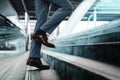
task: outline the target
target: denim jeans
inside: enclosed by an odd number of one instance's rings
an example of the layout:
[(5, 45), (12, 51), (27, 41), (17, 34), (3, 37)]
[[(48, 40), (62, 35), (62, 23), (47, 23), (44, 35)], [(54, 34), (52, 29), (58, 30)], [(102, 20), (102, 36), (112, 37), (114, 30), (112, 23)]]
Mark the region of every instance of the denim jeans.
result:
[[(40, 29), (50, 34), (54, 31), (54, 30), (59, 24), (66, 16), (70, 15), (73, 10), (73, 8), (70, 2), (71, 1), (65, 0), (35, 0), (35, 4), (36, 18), (37, 20), (36, 25), (34, 31), (35, 32)], [(30, 51), (30, 53), (29, 57), (31, 57), (40, 58), (41, 42), (34, 39), (32, 39)], [(56, 12), (55, 10), (55, 12), (48, 21), (47, 19), (50, 7), (50, 4), (53, 4), (57, 6), (58, 8)]]

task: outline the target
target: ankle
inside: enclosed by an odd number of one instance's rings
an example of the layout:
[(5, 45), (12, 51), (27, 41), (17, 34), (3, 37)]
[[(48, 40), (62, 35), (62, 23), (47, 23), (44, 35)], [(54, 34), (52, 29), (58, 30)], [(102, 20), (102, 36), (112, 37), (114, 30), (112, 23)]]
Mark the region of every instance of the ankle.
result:
[(36, 31), (36, 34), (42, 35), (46, 34), (46, 32), (40, 29)]

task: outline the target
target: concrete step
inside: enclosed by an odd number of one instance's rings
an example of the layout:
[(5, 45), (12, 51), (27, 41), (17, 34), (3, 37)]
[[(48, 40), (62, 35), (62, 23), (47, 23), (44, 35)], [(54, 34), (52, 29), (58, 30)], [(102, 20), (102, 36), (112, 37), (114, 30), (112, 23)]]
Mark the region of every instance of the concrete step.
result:
[[(60, 78), (54, 69), (51, 68), (51, 69), (39, 71), (38, 68), (36, 68), (31, 66), (27, 66), (27, 68), (25, 80), (60, 80)], [(45, 65), (49, 65), (45, 62), (42, 58), (42, 63)]]
[[(120, 67), (115, 66), (101, 62), (86, 58), (84, 58), (76, 56), (66, 54), (57, 52), (50, 51), (46, 50), (42, 50), (43, 56), (47, 62), (53, 66), (55, 66), (56, 69), (60, 69), (58, 71), (63, 73), (61, 74), (65, 74), (62, 76), (69, 74), (67, 73), (74, 72), (74, 73), (75, 74), (71, 73), (72, 74), (73, 74), (72, 76), (77, 76), (73, 78), (77, 78), (76, 77), (80, 78), (81, 77), (75, 75), (79, 75), (77, 74), (81, 73), (81, 68), (83, 72), (84, 70), (85, 76), (90, 74), (87, 74), (89, 71), (92, 78), (93, 76), (94, 75), (100, 76), (107, 79), (102, 79), (104, 80), (108, 79), (109, 80), (120, 80)], [(72, 80), (79, 80), (77, 79), (69, 79)], [(100, 77), (99, 80), (101, 80)], [(64, 71), (69, 71), (67, 72)], [(82, 79), (85, 80), (87, 79)], [(94, 80), (96, 80), (95, 78)], [(60, 66), (57, 66), (58, 65)], [(69, 68), (66, 68), (67, 67)]]
[[(60, 80), (59, 76), (58, 75), (55, 70), (52, 69), (46, 70), (41, 71), (37, 70), (37, 68), (29, 66), (26, 66), (26, 62), (28, 57), (28, 53), (30, 52), (26, 52), (25, 54), (18, 55), (10, 57), (8, 57), (0, 58), (0, 80)], [(45, 65), (49, 65), (45, 62), (42, 58), (42, 63)]]

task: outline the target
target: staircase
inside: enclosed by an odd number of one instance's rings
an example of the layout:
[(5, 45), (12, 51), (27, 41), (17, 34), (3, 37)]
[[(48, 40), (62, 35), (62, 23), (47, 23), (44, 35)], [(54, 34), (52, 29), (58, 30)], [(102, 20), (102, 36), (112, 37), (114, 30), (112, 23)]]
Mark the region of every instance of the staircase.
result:
[(120, 19), (116, 19), (118, 20), (111, 21), (110, 23), (85, 31), (67, 36), (55, 39), (56, 40), (52, 40), (52, 44), (53, 42), (56, 46), (55, 50), (47, 47), (43, 47), (42, 54), (43, 58), (56, 70), (63, 79), (64, 80), (119, 80), (120, 78), (120, 58), (119, 60), (120, 54), (120, 35)]

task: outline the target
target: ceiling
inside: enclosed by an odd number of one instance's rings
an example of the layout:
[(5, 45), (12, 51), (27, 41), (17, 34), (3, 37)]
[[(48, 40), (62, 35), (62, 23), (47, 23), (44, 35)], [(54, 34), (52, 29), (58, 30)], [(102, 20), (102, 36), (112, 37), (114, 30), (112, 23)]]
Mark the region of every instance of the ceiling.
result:
[[(110, 21), (115, 19), (120, 18), (120, 8), (119, 3), (120, 5), (120, 0), (96, 0), (96, 2), (88, 11), (85, 15), (82, 20), (84, 21), (93, 20), (94, 20), (94, 16), (96, 15), (96, 20), (99, 21)], [(24, 17), (25, 11), (27, 11), (29, 15), (31, 20), (35, 20), (36, 19), (35, 16), (35, 9), (34, 5), (35, 7), (34, 2), (36, 0), (10, 0), (11, 3), (15, 9), (17, 13), (20, 20), (22, 20), (26, 17)], [(70, 0), (74, 7), (74, 9), (79, 5), (82, 0)], [(49, 15), (50, 17), (57, 8), (53, 5), (50, 11), (50, 15)]]
[[(10, 0), (11, 3), (17, 12), (17, 13), (19, 17), (19, 19), (24, 19), (25, 17), (24, 18), (25, 11), (27, 11), (30, 17), (30, 19), (36, 19), (35, 16), (35, 0)], [(83, 0), (70, 0), (72, 3), (74, 7), (75, 9), (76, 7), (76, 6)], [(51, 8), (49, 16), (51, 16), (53, 13), (57, 8), (56, 6), (52, 5), (52, 8)]]

